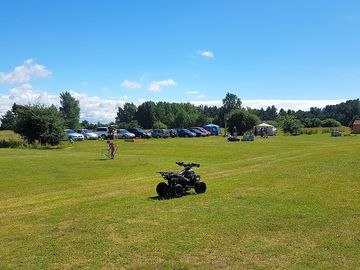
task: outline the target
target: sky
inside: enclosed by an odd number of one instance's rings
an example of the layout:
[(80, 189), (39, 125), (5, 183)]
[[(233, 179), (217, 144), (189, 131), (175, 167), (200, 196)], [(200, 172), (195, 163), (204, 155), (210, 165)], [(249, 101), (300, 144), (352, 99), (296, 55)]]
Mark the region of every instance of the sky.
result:
[(227, 92), (236, 94), (242, 101), (244, 106), (259, 108), (274, 105), (279, 108), (307, 110), (311, 107), (321, 107), (360, 97), (360, 0), (252, 0), (195, 0), (141, 0), (104, 1), (36, 0), (0, 0), (0, 116), (10, 109), (13, 103), (59, 105), (59, 93), (69, 91), (80, 102), (81, 120), (109, 122), (114, 120), (118, 107), (129, 101), (137, 105), (147, 100), (157, 101), (180, 102), (220, 106)]

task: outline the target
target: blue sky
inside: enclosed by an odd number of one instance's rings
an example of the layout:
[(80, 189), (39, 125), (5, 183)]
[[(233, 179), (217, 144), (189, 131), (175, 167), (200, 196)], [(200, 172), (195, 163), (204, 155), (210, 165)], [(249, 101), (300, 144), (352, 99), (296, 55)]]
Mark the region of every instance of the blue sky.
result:
[(20, 103), (58, 103), (58, 94), (63, 91), (72, 91), (80, 100), (83, 120), (111, 120), (117, 107), (127, 101), (138, 104), (145, 100), (164, 101), (188, 101), (197, 104), (218, 104), (228, 91), (237, 94), (248, 106), (259, 107), (275, 104), (283, 107), (306, 108), (349, 99), (360, 98), (360, 2), (348, 0), (338, 1), (331, 0), (293, 1), (278, 0), (236, 1), (185, 0), (179, 1), (79, 1), (7, 1), (1, 0), (0, 5), (0, 114), (4, 113), (14, 101)]

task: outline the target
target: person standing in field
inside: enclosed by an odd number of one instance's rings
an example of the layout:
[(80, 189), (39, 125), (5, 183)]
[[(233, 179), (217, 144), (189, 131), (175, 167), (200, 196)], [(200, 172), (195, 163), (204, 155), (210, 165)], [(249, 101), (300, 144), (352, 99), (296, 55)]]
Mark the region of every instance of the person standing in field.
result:
[(115, 154), (117, 149), (117, 145), (112, 142), (112, 141), (109, 140), (107, 141), (109, 148), (110, 159), (114, 159)]

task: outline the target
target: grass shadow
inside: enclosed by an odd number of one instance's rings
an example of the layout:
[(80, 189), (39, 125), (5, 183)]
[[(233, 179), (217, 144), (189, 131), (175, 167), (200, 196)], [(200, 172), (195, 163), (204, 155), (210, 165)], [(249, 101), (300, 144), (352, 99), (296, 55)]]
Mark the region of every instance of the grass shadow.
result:
[(166, 196), (156, 196), (148, 197), (148, 200), (152, 200), (157, 201), (164, 200), (177, 199), (187, 196), (193, 195), (197, 195), (196, 193), (192, 192), (184, 192), (184, 193), (182, 197)]

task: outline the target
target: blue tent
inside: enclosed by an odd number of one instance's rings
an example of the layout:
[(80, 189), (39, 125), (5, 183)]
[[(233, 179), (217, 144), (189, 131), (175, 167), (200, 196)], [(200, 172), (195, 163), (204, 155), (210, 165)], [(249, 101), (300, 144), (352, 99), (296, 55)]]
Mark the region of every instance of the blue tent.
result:
[(212, 135), (216, 135), (219, 136), (221, 135), (221, 130), (219, 126), (214, 124), (210, 124), (203, 126), (203, 128), (210, 132), (211, 132)]

